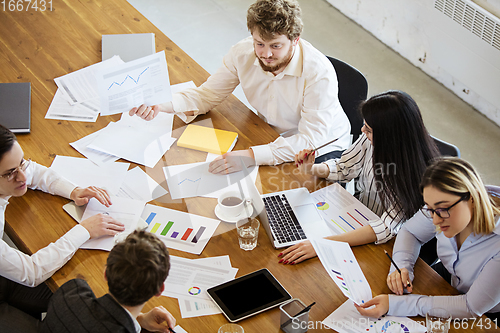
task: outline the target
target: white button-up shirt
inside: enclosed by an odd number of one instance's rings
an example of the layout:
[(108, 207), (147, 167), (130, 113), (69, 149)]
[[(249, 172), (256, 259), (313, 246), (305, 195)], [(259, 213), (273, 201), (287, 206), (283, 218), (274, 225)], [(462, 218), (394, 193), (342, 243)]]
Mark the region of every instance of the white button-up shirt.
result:
[(260, 117), (266, 121), (280, 133), (287, 132), (289, 136), (281, 136), (270, 144), (252, 147), (257, 165), (274, 165), (295, 160), (294, 155), (303, 149), (317, 147), (338, 137), (336, 142), (320, 150), (318, 156), (334, 150), (345, 150), (350, 144), (350, 123), (339, 102), (337, 77), (333, 66), (325, 56), (305, 40), (300, 39), (290, 62), (281, 74), (275, 75), (262, 69), (254, 52), (252, 37), (248, 37), (233, 46), (223, 60), (223, 66), (200, 87), (187, 90), (174, 95), (172, 101), (175, 112), (195, 111), (195, 116), (187, 118), (186, 122), (192, 121), (196, 115), (205, 113), (219, 104), (240, 84), (250, 104), (257, 110)]
[[(36, 286), (43, 282), (53, 274), (67, 262), (81, 245), (91, 237), (86, 229), (79, 224), (74, 227), (54, 243), (52, 243), (30, 256), (20, 251), (9, 246), (6, 242), (1, 239), (3, 235), (5, 222), (5, 210), (8, 204), (9, 197), (5, 198), (0, 198), (0, 275), (8, 279), (30, 287)], [(35, 189), (69, 198), (71, 193), (75, 187), (72, 183), (66, 180), (51, 170), (32, 161), (26, 171), (27, 181), (28, 188)]]

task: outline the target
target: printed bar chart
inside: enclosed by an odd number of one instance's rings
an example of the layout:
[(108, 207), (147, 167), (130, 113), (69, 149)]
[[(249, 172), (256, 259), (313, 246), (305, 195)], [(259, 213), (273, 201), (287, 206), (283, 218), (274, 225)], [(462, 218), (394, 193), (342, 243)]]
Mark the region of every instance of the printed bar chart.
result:
[(167, 247), (196, 254), (200, 254), (214, 233), (220, 221), (192, 214), (153, 205), (147, 204), (141, 216), (149, 225), (146, 230), (156, 235), (165, 243)]

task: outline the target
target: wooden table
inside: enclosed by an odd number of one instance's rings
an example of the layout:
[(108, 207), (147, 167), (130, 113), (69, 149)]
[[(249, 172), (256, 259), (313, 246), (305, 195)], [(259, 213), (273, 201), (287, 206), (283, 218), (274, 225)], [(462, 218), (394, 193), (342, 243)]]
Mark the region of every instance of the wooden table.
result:
[[(0, 82), (32, 82), (32, 133), (17, 136), (26, 156), (44, 165), (50, 165), (56, 155), (82, 157), (68, 144), (106, 126), (109, 122), (118, 120), (118, 115), (99, 117), (96, 123), (88, 123), (48, 120), (44, 117), (56, 90), (54, 78), (101, 61), (100, 44), (102, 34), (155, 32), (157, 51), (165, 50), (171, 84), (193, 80), (197, 86), (206, 80), (208, 73), (204, 70), (161, 32), (124, 0), (89, 1), (53, 0), (51, 11), (0, 12)], [(249, 252), (239, 250), (233, 225), (222, 222), (200, 257), (171, 249), (171, 255), (195, 258), (229, 254), (234, 267), (239, 268), (238, 277), (266, 266), (291, 294), (306, 303), (317, 302), (310, 314), (310, 320), (318, 324), (347, 299), (335, 285), (317, 258), (309, 260), (297, 266), (285, 266), (278, 263), (277, 254), (261, 227), (257, 249)], [(32, 253), (56, 240), (76, 224), (61, 208), (68, 200), (36, 191), (29, 191), (22, 198), (12, 198), (6, 213), (6, 232), (23, 252)], [(225, 102), (198, 120), (211, 120), (216, 128), (236, 131), (240, 134), (235, 150), (269, 142), (277, 138), (277, 133), (231, 95)], [(108, 292), (103, 275), (107, 252), (92, 250), (79, 250), (72, 259), (47, 282), (54, 291), (70, 278), (85, 277), (98, 297)], [(325, 181), (299, 174), (293, 165), (287, 164), (279, 167), (260, 167), (260, 182), (264, 193), (304, 186), (313, 191), (326, 185)], [(385, 278), (390, 265), (382, 250), (391, 251), (392, 243), (378, 246), (370, 245), (353, 248), (354, 252), (375, 294), (388, 293)], [(188, 332), (216, 332), (219, 326), (227, 322), (223, 314), (186, 319), (181, 318), (176, 299), (161, 297), (153, 299), (146, 304), (144, 311), (158, 305), (164, 305)], [(167, 189), (162, 170), (162, 166), (203, 161), (206, 154), (178, 147), (174, 145), (154, 168), (142, 168)], [(155, 201), (157, 205), (214, 218), (215, 198), (191, 198), (183, 200), (173, 200), (167, 195)], [(416, 274), (427, 278), (415, 280), (414, 291), (434, 295), (458, 293), (424, 263), (419, 261), (416, 267)], [(279, 332), (279, 310), (275, 309), (240, 322), (247, 332)], [(173, 136), (178, 137), (183, 129), (183, 123), (176, 118)], [(327, 329), (317, 328), (309, 331), (322, 331)]]

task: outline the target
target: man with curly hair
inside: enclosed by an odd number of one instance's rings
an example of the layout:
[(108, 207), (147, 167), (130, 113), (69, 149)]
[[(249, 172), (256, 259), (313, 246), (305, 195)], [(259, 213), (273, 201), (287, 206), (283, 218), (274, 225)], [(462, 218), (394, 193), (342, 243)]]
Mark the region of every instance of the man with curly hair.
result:
[(55, 333), (70, 332), (75, 333), (124, 332), (140, 332), (142, 327), (152, 332), (169, 332), (169, 328), (173, 330), (176, 320), (163, 306), (156, 307), (146, 313), (141, 313), (142, 308), (151, 297), (161, 295), (170, 268), (169, 253), (164, 243), (153, 234), (143, 231), (135, 231), (123, 241), (115, 245), (109, 254), (106, 265), (105, 276), (108, 283), (109, 293), (97, 299), (86, 281), (79, 279), (70, 280), (60, 287), (52, 297), (48, 308), (47, 315), (40, 328), (39, 332), (43, 333), (50, 332)]
[(278, 131), (282, 135), (273, 142), (244, 150), (227, 153), (211, 162), (209, 170), (214, 173), (230, 173), (239, 170), (239, 157), (243, 157), (248, 161), (247, 165), (273, 165), (293, 161), (296, 153), (305, 148), (317, 147), (335, 138), (339, 139), (318, 152), (317, 156), (330, 153), (329, 158), (340, 157), (342, 150), (346, 149), (350, 142), (350, 123), (342, 108), (338, 99), (338, 84), (335, 71), (328, 59), (308, 42), (300, 38), (303, 28), (300, 6), (296, 0), (259, 0), (250, 6), (247, 13), (247, 27), (252, 35), (233, 46), (223, 60), (223, 66), (200, 87), (187, 90), (174, 95), (171, 102), (150, 106), (143, 105), (130, 110), (130, 115), (136, 114), (144, 119), (152, 119), (160, 112), (177, 113), (186, 123), (191, 121), (199, 114), (204, 114), (221, 103), (240, 83), (249, 103), (257, 110), (258, 115)]

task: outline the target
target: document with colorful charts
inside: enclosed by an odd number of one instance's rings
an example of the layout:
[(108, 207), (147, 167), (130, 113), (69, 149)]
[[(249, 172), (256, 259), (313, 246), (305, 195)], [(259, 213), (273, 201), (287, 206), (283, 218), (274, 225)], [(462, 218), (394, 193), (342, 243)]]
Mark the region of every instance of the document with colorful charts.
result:
[(211, 301), (206, 291), (210, 288), (233, 279), (236, 275), (238, 269), (231, 267), (219, 267), (199, 262), (195, 259), (190, 259), (174, 256), (170, 256), (170, 263), (171, 265), (168, 277), (165, 281), (165, 288), (161, 295), (181, 299), (187, 299), (205, 301)]
[(322, 324), (340, 333), (379, 333), (402, 332), (407, 333), (412, 332), (426, 332), (426, 328), (416, 321), (406, 317), (398, 317), (385, 315), (376, 319), (363, 316), (358, 312), (351, 301), (349, 299), (344, 303), (331, 314), (323, 320)]
[(372, 295), (371, 289), (352, 251), (348, 243), (324, 239), (316, 239), (311, 242), (321, 262), (330, 276), (340, 289), (344, 295), (359, 305), (371, 299)]
[(380, 218), (353, 196), (339, 184), (335, 183), (310, 194), (316, 203), (316, 207), (320, 214), (330, 227), (331, 229), (336, 231), (336, 234), (342, 234), (369, 224), (369, 221), (376, 220)]
[(148, 224), (147, 231), (155, 234), (165, 243), (167, 247), (195, 254), (201, 254), (201, 253), (219, 225), (220, 221), (213, 219), (166, 208), (155, 205), (147, 204), (141, 216)]

